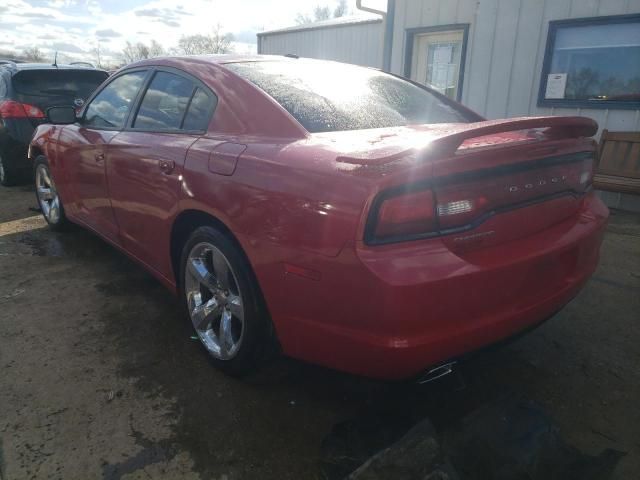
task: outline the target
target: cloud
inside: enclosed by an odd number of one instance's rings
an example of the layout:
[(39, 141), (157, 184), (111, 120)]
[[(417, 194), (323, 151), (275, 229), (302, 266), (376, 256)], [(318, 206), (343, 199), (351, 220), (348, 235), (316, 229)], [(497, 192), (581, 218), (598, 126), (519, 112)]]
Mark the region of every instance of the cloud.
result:
[(154, 8), (149, 8), (147, 9), (143, 9), (137, 10), (134, 12), (136, 16), (159, 17), (164, 17), (165, 15), (163, 12), (164, 9)]
[(174, 20), (172, 20), (161, 18), (163, 19), (158, 19), (155, 21), (160, 22), (170, 27), (180, 27), (180, 23)]
[(53, 8), (60, 8), (67, 7), (78, 4), (77, 0), (50, 0), (47, 2), (47, 6), (49, 6)]
[(113, 38), (122, 36), (122, 34), (112, 29), (103, 29), (101, 30), (96, 30), (95, 33), (96, 36), (104, 38)]
[(54, 15), (46, 13), (36, 12), (23, 12), (25, 13), (19, 12), (21, 13), (13, 13), (13, 15), (30, 18), (47, 19), (54, 19), (55, 17)]
[(51, 49), (52, 48), (59, 51), (71, 53), (85, 53), (87, 52), (76, 45), (64, 42), (56, 42), (51, 45)]
[(174, 15), (192, 16), (192, 14), (186, 11), (185, 12), (183, 7), (180, 6), (175, 8), (147, 8), (139, 9), (134, 12), (136, 16), (159, 17), (166, 18), (176, 16)]

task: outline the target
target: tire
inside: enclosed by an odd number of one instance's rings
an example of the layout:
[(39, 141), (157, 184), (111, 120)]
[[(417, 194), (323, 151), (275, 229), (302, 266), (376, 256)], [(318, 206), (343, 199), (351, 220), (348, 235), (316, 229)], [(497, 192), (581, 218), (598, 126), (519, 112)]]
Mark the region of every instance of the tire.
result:
[(4, 186), (12, 186), (17, 184), (18, 180), (18, 176), (14, 170), (10, 168), (7, 162), (3, 158), (3, 156), (0, 152), (0, 184)]
[(45, 156), (39, 155), (34, 162), (34, 174), (35, 192), (36, 200), (46, 222), (51, 230), (56, 231), (63, 231), (67, 229), (70, 223), (66, 217), (63, 205), (56, 188), (50, 171), (48, 162)]
[(256, 281), (244, 255), (236, 244), (213, 226), (201, 226), (191, 233), (183, 248), (180, 263), (179, 292), (183, 307), (195, 333), (216, 367), (232, 376), (243, 376), (256, 370), (261, 362), (265, 360), (275, 344), (270, 321)]

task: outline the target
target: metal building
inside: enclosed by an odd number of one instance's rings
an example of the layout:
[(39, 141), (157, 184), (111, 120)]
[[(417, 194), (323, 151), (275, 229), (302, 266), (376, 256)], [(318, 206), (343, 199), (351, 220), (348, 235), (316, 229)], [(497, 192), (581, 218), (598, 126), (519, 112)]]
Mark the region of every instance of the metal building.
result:
[(343, 17), (315, 23), (258, 33), (257, 50), (259, 54), (293, 54), (305, 57), (333, 60), (360, 65), (380, 68), (382, 60), (383, 34), (383, 20), (379, 17)]

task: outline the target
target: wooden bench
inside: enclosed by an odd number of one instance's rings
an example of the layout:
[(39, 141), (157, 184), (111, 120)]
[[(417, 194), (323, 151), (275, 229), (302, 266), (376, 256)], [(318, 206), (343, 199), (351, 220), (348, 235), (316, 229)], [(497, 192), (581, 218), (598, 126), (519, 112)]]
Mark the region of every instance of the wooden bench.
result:
[(625, 193), (631, 193), (640, 194), (640, 132), (612, 132), (604, 130), (601, 137), (597, 164), (593, 183), (596, 189)]

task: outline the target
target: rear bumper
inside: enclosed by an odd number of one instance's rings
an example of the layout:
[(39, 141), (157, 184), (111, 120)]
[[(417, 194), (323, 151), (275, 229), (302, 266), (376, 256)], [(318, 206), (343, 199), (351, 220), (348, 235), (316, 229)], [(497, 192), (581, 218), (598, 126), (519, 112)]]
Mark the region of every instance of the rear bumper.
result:
[[(506, 243), (457, 255), (440, 242), (416, 242), (401, 248), (344, 251), (332, 265), (325, 265), (321, 283), (328, 282), (336, 293), (332, 298), (319, 286), (310, 293), (309, 281), (289, 279), (288, 306), (282, 317), (274, 318), (284, 350), (292, 356), (356, 374), (385, 379), (411, 378), (429, 367), (508, 338), (541, 322), (559, 310), (577, 294), (596, 268), (609, 210), (591, 193), (586, 197), (578, 214), (539, 233)], [(305, 288), (301, 302), (295, 294), (299, 288)]]

